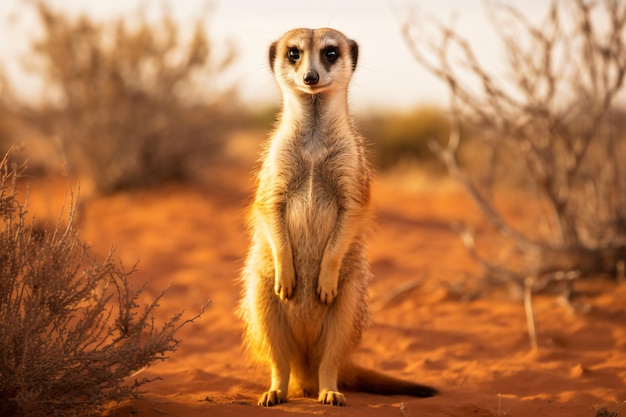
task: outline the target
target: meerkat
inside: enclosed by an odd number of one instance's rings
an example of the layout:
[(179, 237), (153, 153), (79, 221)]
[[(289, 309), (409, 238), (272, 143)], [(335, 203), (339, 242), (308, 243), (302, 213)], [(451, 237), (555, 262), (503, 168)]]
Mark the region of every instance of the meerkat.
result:
[(259, 399), (259, 405), (270, 406), (286, 401), (288, 395), (301, 396), (317, 392), (320, 403), (342, 406), (347, 402), (338, 388), (385, 394), (406, 394), (421, 397), (433, 396), (437, 391), (433, 388), (396, 379), (353, 365), (348, 358), (358, 345), (368, 320), (367, 291), (371, 276), (365, 253), (365, 240), (370, 222), (370, 170), (362, 137), (355, 133), (350, 120), (347, 100), (348, 84), (356, 67), (358, 56), (358, 44), (335, 29), (292, 29), (269, 47), (269, 62), (283, 98), (281, 114), (264, 155), (257, 177), (257, 190), (249, 215), (251, 245), (242, 276), (244, 290), (239, 312), (244, 321), (244, 344), (256, 359), (269, 364), (271, 369), (271, 386)]

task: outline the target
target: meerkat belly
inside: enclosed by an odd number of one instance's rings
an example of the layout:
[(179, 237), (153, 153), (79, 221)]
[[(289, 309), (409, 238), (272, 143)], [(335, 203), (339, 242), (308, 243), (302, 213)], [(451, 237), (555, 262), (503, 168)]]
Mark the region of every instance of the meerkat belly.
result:
[(326, 246), (336, 226), (338, 205), (335, 197), (328, 190), (328, 185), (320, 181), (313, 172), (302, 188), (290, 198), (286, 210), (287, 225), (291, 242), (296, 278), (296, 287), (292, 302), (286, 304), (286, 318), (300, 352), (306, 357), (310, 355), (315, 356), (314, 350), (321, 333), (324, 318), (328, 312), (327, 306), (321, 303), (317, 294), (317, 285), (322, 257)]
[(321, 168), (311, 168), (298, 189), (294, 191), (288, 200), (286, 208), (286, 221), (293, 252), (294, 265), (299, 283), (303, 284), (314, 293), (322, 257), (329, 239), (336, 227), (338, 214), (338, 208), (337, 193), (328, 182), (324, 181), (326, 176)]
[(308, 168), (300, 183), (298, 188), (293, 190), (287, 202), (285, 217), (292, 249), (296, 281), (296, 286), (292, 302), (285, 304), (286, 317), (300, 349), (304, 351), (318, 339), (321, 331), (321, 326), (328, 309), (321, 303), (317, 294), (317, 286), (321, 263), (325, 248), (337, 225), (338, 213), (338, 195), (336, 190), (332, 190), (332, 185), (323, 179), (328, 177), (322, 168)]

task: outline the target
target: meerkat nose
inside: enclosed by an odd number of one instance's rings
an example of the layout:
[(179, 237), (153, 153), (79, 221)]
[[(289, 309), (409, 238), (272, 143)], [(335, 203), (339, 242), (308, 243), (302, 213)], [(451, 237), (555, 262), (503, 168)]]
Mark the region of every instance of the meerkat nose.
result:
[(313, 71), (306, 72), (303, 78), (305, 84), (309, 85), (313, 85), (317, 84), (319, 80), (319, 76), (317, 72)]

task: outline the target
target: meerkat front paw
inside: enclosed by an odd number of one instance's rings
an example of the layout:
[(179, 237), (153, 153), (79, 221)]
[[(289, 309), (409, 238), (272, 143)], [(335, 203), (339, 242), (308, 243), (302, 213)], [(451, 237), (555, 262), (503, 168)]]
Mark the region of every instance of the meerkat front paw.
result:
[(336, 391), (332, 391), (322, 390), (319, 395), (318, 400), (320, 403), (329, 405), (338, 406), (345, 406), (346, 404), (345, 396), (341, 393)]
[(337, 295), (338, 275), (331, 274), (322, 272), (318, 279), (317, 293), (320, 299), (323, 304), (330, 305), (334, 300)]
[(275, 288), (275, 292), (282, 301), (287, 300), (291, 298), (293, 294), (295, 287), (295, 277), (287, 278), (283, 276), (283, 277), (276, 279)]
[(281, 300), (287, 300), (291, 298), (293, 294), (295, 287), (296, 283), (295, 272), (292, 263), (288, 262), (281, 267), (276, 269), (275, 285), (274, 290)]
[(337, 295), (338, 291), (339, 271), (340, 273), (341, 260), (336, 257), (325, 255), (322, 260), (320, 268), (320, 273), (318, 278), (317, 293), (322, 303), (329, 306), (334, 300)]

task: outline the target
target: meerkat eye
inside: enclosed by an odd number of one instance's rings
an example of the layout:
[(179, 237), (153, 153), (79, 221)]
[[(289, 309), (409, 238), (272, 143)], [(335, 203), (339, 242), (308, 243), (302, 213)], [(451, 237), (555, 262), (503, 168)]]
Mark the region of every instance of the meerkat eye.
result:
[(339, 56), (339, 53), (337, 48), (333, 46), (326, 48), (323, 52), (324, 56), (327, 61), (332, 63), (332, 62), (336, 61)]
[(295, 63), (296, 61), (300, 59), (300, 52), (297, 48), (293, 47), (288, 50), (288, 59), (289, 59), (291, 63)]

